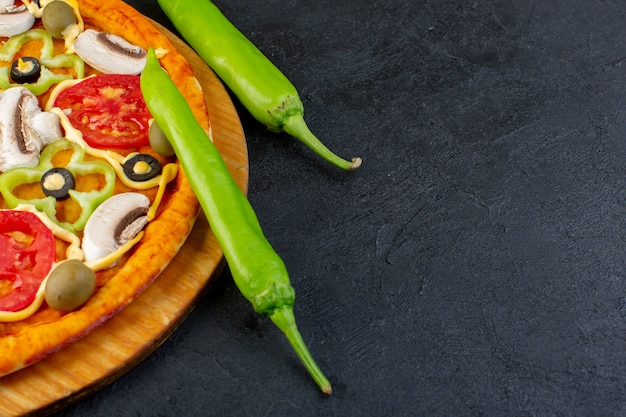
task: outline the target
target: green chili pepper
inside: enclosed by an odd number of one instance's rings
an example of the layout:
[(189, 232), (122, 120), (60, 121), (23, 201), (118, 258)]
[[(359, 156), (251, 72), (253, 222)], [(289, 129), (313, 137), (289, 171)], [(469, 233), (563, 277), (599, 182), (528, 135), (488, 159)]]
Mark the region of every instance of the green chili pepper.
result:
[[(18, 167), (10, 169), (0, 175), (0, 191), (10, 209), (20, 204), (29, 204), (33, 205), (60, 226), (74, 233), (83, 230), (89, 217), (100, 203), (113, 195), (116, 179), (115, 171), (108, 163), (101, 161), (84, 161), (85, 152), (80, 146), (66, 139), (59, 139), (47, 146), (42, 152), (38, 166), (33, 168), (25, 167)], [(81, 209), (80, 216), (72, 223), (60, 221), (57, 217), (56, 199), (51, 196), (41, 198), (25, 199), (18, 197), (13, 193), (18, 186), (25, 184), (39, 183), (42, 177), (46, 172), (54, 167), (53, 160), (56, 154), (70, 149), (73, 153), (66, 167), (75, 177), (93, 174), (102, 175), (104, 179), (104, 186), (100, 189), (87, 191), (69, 190), (69, 197), (77, 203)]]
[(221, 12), (210, 0), (180, 1), (158, 0), (159, 5), (185, 39), (228, 86), (252, 115), (274, 132), (284, 132), (299, 139), (325, 160), (343, 169), (349, 170), (359, 168), (362, 159), (356, 157), (350, 161), (344, 160), (329, 150), (308, 128), (303, 117), (304, 108), (296, 88), (255, 45), (242, 34)]
[(184, 171), (188, 173), (189, 181), (206, 215), (212, 230), (221, 246), (236, 284), (244, 297), (250, 301), (257, 312), (269, 317), (283, 332), (311, 375), (323, 392), (330, 394), (332, 390), (329, 382), (315, 362), (307, 348), (296, 326), (293, 308), (295, 297), (284, 263), (265, 238), (253, 209), (245, 196), (231, 176), (219, 152), (195, 118), (188, 104), (165, 71), (160, 66), (153, 48), (149, 48), (146, 65), (141, 77), (141, 89), (148, 108), (172, 145)]
[(41, 64), (41, 74), (38, 80), (33, 83), (16, 84), (10, 82), (10, 66), (0, 68), (0, 89), (4, 90), (8, 88), (20, 85), (28, 89), (34, 94), (38, 96), (48, 90), (51, 86), (59, 83), (64, 80), (73, 78), (72, 74), (63, 74), (51, 72), (48, 68), (61, 68), (65, 67), (72, 68), (75, 73), (75, 77), (79, 79), (84, 77), (84, 61), (76, 55), (72, 54), (60, 54), (54, 55), (54, 46), (52, 37), (47, 31), (40, 29), (33, 29), (19, 35), (13, 36), (4, 44), (0, 50), (0, 61), (12, 62), (19, 51), (26, 43), (33, 41), (38, 41), (42, 42), (39, 60)]

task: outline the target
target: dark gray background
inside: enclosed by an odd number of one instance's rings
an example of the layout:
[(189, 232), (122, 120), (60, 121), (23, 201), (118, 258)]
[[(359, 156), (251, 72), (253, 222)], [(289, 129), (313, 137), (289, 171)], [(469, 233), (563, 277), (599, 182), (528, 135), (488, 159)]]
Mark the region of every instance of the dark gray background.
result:
[[(248, 141), (250, 164), (250, 199), (271, 243), (287, 263), (297, 295), (296, 312), (303, 337), (335, 387), (333, 397), (320, 395), (284, 339), (269, 321), (254, 314), (225, 271), (188, 319), (152, 356), (114, 383), (56, 415), (66, 416), (626, 416), (626, 163), (626, 1), (303, 0), (215, 1), (218, 6), (299, 88), (311, 129), (331, 148), (344, 157), (362, 156), (363, 168), (350, 174), (327, 165), (294, 139), (269, 133), (237, 104)], [(128, 2), (172, 29), (155, 1)]]

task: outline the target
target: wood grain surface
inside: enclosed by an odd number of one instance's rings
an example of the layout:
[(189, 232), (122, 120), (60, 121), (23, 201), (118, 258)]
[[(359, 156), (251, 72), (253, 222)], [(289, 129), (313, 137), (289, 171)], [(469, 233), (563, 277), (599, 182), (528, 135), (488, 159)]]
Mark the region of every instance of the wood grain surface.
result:
[[(205, 217), (201, 213), (187, 241), (169, 267), (130, 305), (84, 338), (42, 361), (0, 380), (0, 416), (45, 415), (54, 412), (94, 392), (112, 382), (148, 356), (166, 339), (189, 314), (223, 266), (223, 254), (209, 227)], [(236, 111), (229, 96), (220, 81), (192, 49), (165, 28), (154, 22), (161, 32), (165, 34), (190, 63), (203, 88), (210, 116), (214, 142), (222, 154), (235, 180), (243, 191), (247, 193), (248, 179), (248, 158), (245, 137)]]

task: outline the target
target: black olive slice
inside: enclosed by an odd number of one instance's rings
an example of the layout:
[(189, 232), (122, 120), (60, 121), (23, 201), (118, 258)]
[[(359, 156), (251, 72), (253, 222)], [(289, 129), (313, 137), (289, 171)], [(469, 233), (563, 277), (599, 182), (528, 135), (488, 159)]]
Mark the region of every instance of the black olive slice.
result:
[(56, 167), (45, 172), (42, 176), (40, 182), (41, 189), (46, 196), (51, 196), (58, 200), (63, 200), (69, 198), (69, 190), (74, 189), (76, 185), (74, 177), (71, 172), (64, 168)]
[(12, 81), (19, 84), (30, 83), (34, 83), (39, 79), (41, 71), (41, 66), (37, 58), (26, 56), (14, 61), (11, 66), (11, 70), (10, 74)]
[(131, 180), (140, 182), (149, 180), (161, 174), (162, 170), (161, 164), (156, 158), (151, 155), (147, 154), (138, 153), (127, 159), (124, 163), (124, 173)]

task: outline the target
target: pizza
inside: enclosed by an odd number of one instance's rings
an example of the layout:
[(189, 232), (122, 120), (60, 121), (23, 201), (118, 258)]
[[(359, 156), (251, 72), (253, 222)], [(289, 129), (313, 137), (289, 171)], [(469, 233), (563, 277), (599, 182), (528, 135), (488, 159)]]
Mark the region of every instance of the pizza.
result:
[(210, 133), (210, 122), (202, 90), (187, 61), (148, 19), (120, 0), (0, 1), (0, 138), (0, 285), (0, 376), (12, 373), (45, 358), (89, 333), (133, 301), (168, 265), (188, 237), (200, 208), (182, 169), (161, 138), (143, 101), (138, 82), (146, 49), (152, 45), (158, 52), (160, 62), (184, 95), (201, 126)]

